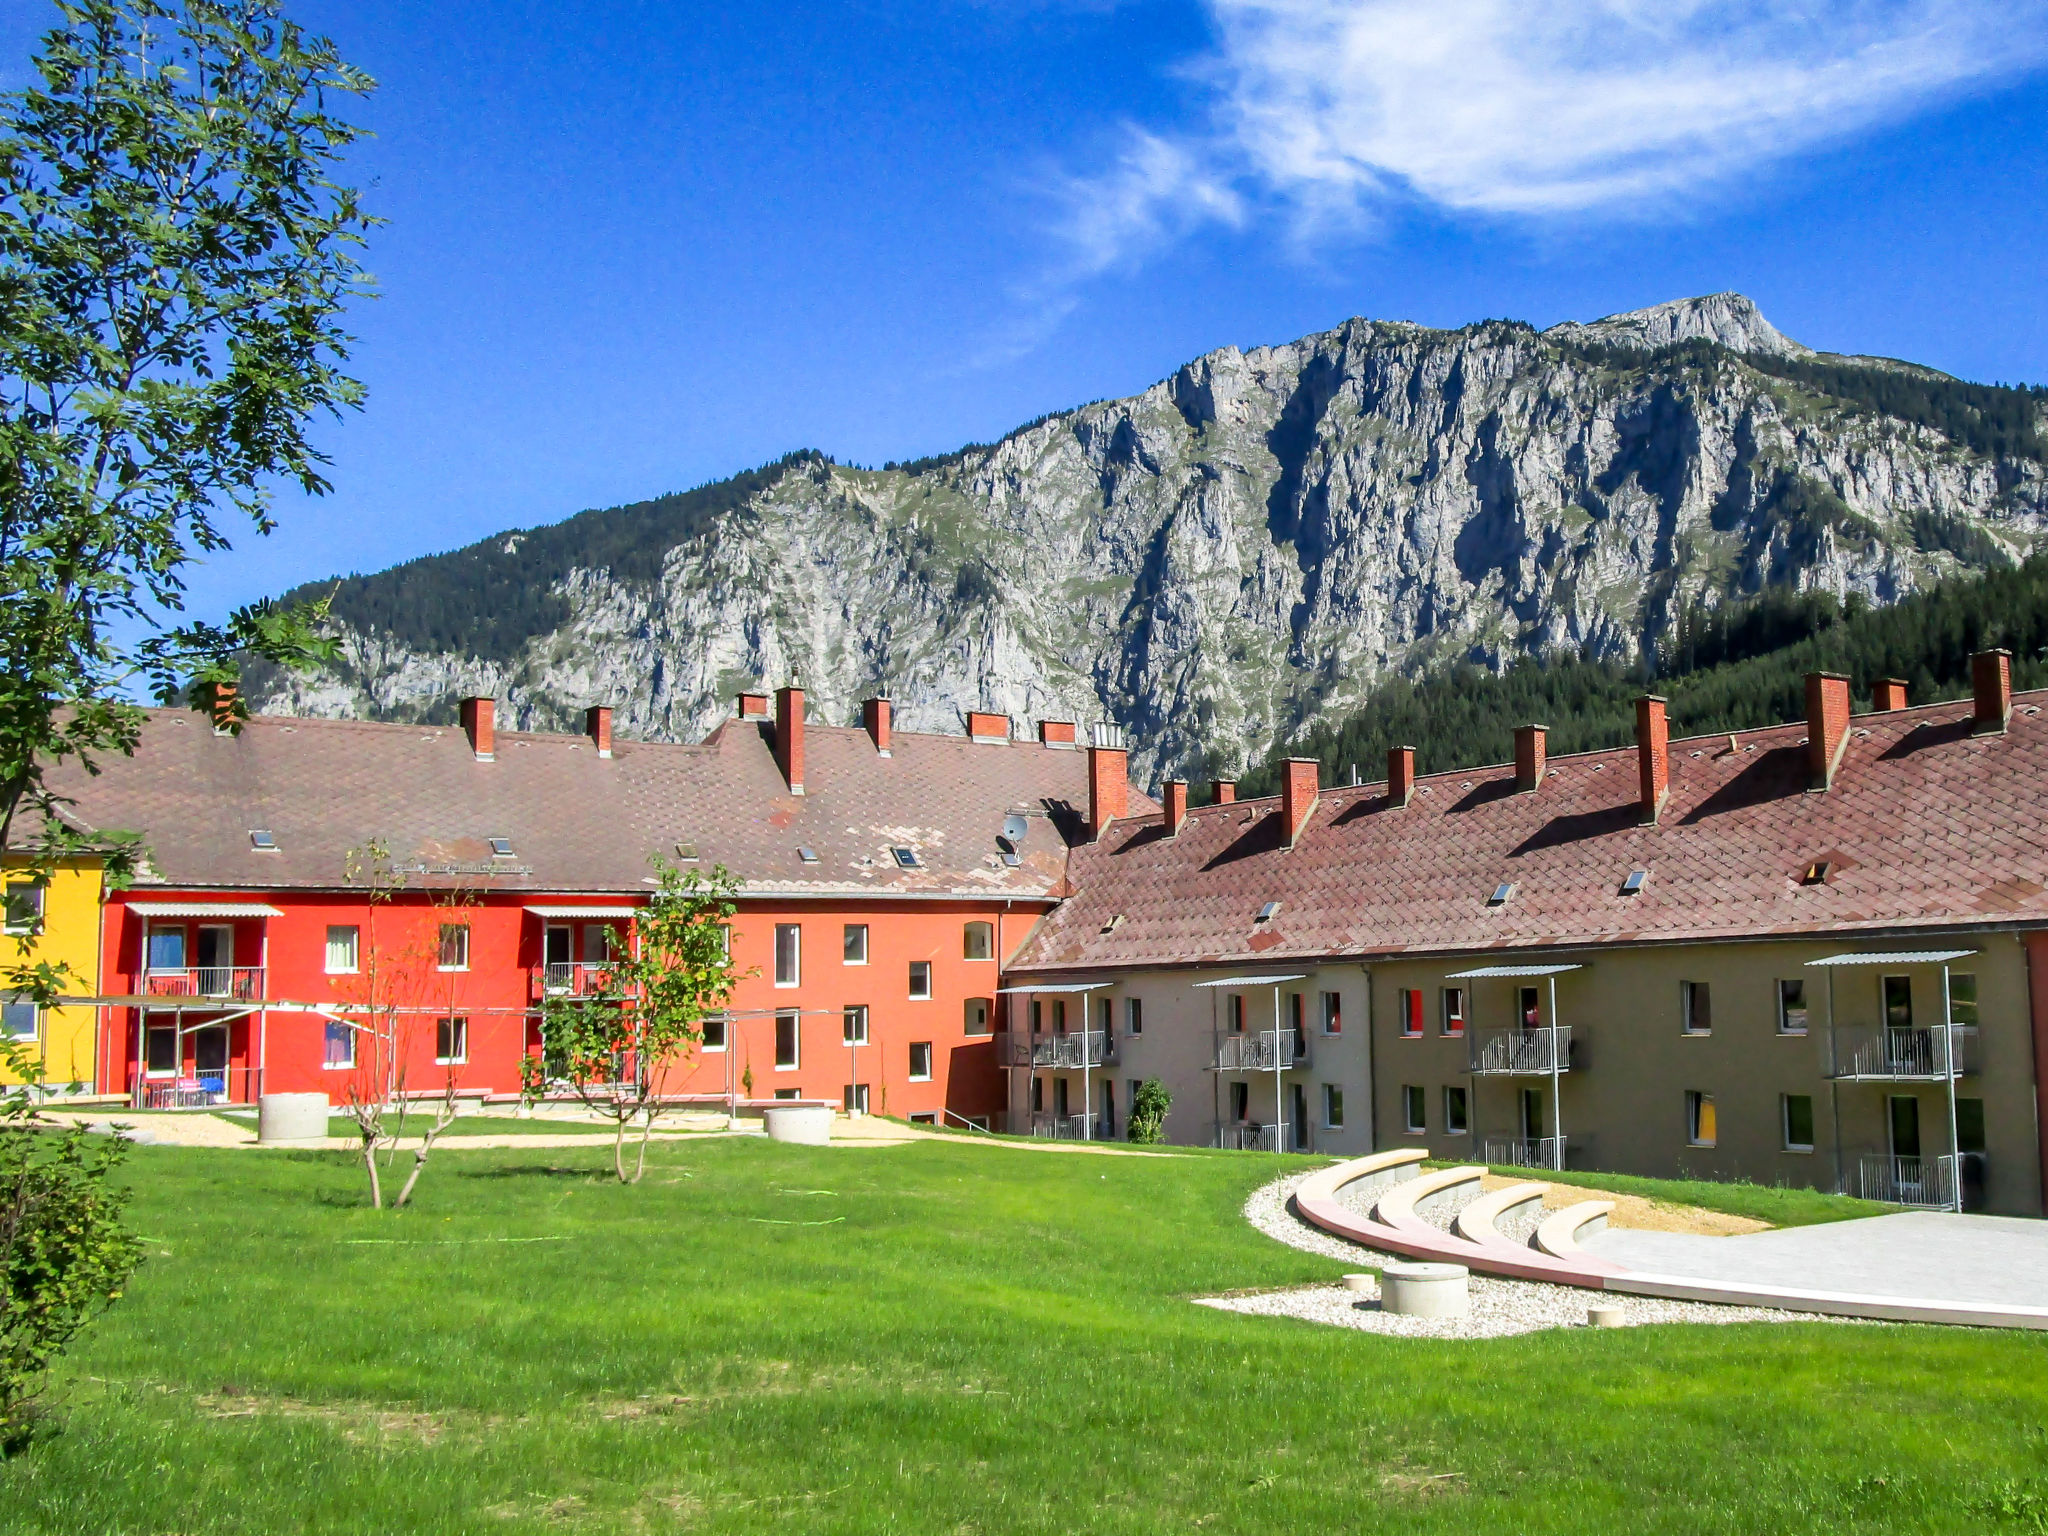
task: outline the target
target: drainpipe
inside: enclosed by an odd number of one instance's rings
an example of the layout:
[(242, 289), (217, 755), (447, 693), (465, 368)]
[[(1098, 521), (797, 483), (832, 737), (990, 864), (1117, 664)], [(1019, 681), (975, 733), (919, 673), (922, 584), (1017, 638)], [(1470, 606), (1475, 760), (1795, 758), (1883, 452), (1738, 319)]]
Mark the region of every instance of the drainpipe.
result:
[(1550, 1014), (1550, 1033), (1551, 1077), (1553, 1116), (1553, 1171), (1564, 1171), (1564, 1135), (1562, 1125), (1557, 1023), (1556, 978), (1554, 974), (1548, 978)]
[(1960, 1154), (1956, 1104), (1957, 1064), (1956, 1057), (1957, 1043), (1952, 1011), (1950, 984), (1950, 965), (1944, 961), (1942, 968), (1942, 991), (1946, 1069), (1947, 1109), (1951, 1143), (1952, 1183), (1952, 1210), (1957, 1213), (1963, 1212), (1963, 1173)]
[(1284, 1090), (1281, 1063), (1280, 1027), (1280, 990), (1277, 984), (1273, 987), (1273, 1027), (1275, 1050), (1276, 1120), (1276, 1154), (1285, 1152), (1285, 1139)]

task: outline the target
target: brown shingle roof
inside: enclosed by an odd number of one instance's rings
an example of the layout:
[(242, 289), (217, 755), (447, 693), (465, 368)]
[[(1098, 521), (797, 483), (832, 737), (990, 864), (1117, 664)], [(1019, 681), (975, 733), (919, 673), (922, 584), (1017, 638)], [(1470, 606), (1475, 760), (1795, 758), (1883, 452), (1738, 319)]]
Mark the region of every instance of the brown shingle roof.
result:
[[(426, 875), (508, 891), (644, 891), (654, 852), (674, 858), (678, 843), (693, 846), (705, 871), (722, 862), (757, 892), (1046, 897), (1063, 879), (1066, 835), (1078, 828), (1087, 799), (1087, 753), (1023, 743), (987, 745), (952, 736), (895, 733), (891, 758), (879, 757), (865, 731), (807, 724), (806, 795), (790, 795), (773, 758), (771, 726), (730, 720), (697, 746), (617, 741), (608, 761), (582, 736), (497, 732), (495, 762), (476, 761), (460, 728), (268, 717), (254, 718), (238, 737), (217, 736), (197, 713), (152, 710), (134, 757), (105, 759), (97, 779), (67, 768), (51, 781), (90, 826), (143, 831), (153, 880), (178, 887), (340, 887), (347, 851), (381, 838), (401, 865), (426, 866)], [(995, 842), (1008, 812), (1029, 818), (1019, 866), (1007, 867)], [(273, 832), (277, 853), (253, 852), (251, 829)], [(892, 847), (914, 848), (920, 866), (899, 868)], [(513, 856), (494, 859), (490, 838), (509, 837)], [(801, 863), (798, 849), (815, 849), (816, 864)]]
[[(2048, 694), (2018, 695), (2007, 735), (1972, 736), (1969, 701), (1856, 717), (1833, 789), (1808, 794), (1803, 723), (1747, 733), (1671, 742), (1671, 798), (1658, 826), (1639, 826), (1635, 748), (1556, 758), (1536, 793), (1515, 794), (1513, 766), (1427, 776), (1410, 807), (1390, 808), (1382, 785), (1325, 790), (1297, 847), (1281, 850), (1276, 800), (1195, 809), (1175, 840), (1154, 816), (1117, 825), (1099, 845), (1074, 849), (1068, 868), (1076, 895), (1037, 927), (1014, 968), (1029, 972), (1201, 962), (1269, 962), (1325, 956), (1591, 945), (1632, 940), (1684, 940), (1937, 925), (2048, 921)], [(1824, 858), (1832, 866), (1825, 884), (1801, 884), (1809, 865)], [(1639, 895), (1620, 894), (1631, 869), (1650, 871)], [(1513, 897), (1493, 907), (1488, 896), (1512, 881)], [(1267, 901), (1282, 903), (1269, 923), (1254, 922)]]

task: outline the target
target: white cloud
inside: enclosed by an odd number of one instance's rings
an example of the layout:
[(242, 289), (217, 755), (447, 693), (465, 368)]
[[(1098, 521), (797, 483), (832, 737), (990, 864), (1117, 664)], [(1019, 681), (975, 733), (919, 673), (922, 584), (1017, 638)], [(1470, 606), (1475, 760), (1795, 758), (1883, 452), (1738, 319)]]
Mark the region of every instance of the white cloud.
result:
[(1136, 131), (1115, 166), (1069, 184), (1061, 228), (1072, 278), (1108, 269), (1207, 219), (1242, 220), (1250, 203), (1279, 203), (1299, 226), (1366, 218), (1393, 200), (1417, 199), (1454, 212), (1528, 218), (1653, 213), (1676, 199), (2036, 65), (2048, 56), (2048, 0), (1207, 0), (1219, 42), (1189, 73), (1212, 93), (1203, 129), (1176, 138)]

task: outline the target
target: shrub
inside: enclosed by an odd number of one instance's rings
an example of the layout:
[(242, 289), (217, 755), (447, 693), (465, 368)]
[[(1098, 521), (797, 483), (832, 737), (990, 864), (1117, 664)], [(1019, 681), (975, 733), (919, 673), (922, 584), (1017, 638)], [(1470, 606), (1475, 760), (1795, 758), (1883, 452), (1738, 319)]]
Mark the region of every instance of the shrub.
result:
[(1142, 1082), (1136, 1091), (1128, 1119), (1128, 1138), (1132, 1143), (1155, 1144), (1164, 1140), (1164, 1122), (1170, 1107), (1171, 1095), (1160, 1079), (1150, 1078)]

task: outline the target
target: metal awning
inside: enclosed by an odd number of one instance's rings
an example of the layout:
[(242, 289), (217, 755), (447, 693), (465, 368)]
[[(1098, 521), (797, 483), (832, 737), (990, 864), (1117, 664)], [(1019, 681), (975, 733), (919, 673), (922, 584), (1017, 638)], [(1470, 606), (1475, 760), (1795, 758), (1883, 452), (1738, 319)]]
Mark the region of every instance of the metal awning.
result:
[(1490, 979), (1551, 977), (1585, 968), (1582, 963), (1543, 965), (1503, 965), (1482, 967), (1449, 974), (1448, 979)]
[(1077, 993), (1103, 989), (1115, 984), (1110, 982), (1058, 983), (1035, 986), (1017, 986), (998, 989), (998, 995)]
[(544, 919), (591, 919), (632, 917), (640, 908), (621, 905), (604, 906), (590, 905), (533, 905), (524, 907), (525, 914)]
[(1196, 988), (1220, 988), (1274, 985), (1307, 979), (1306, 973), (1236, 976), (1193, 983)]
[(174, 918), (205, 918), (248, 919), (278, 917), (285, 915), (281, 909), (262, 903), (210, 902), (131, 902), (126, 904), (129, 911), (147, 917)]
[(1823, 967), (1842, 967), (1921, 964), (1943, 964), (1981, 953), (1974, 949), (1903, 951), (1868, 953), (1845, 953), (1805, 962), (1806, 966)]

